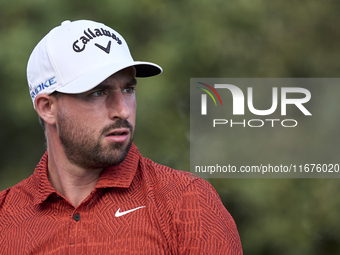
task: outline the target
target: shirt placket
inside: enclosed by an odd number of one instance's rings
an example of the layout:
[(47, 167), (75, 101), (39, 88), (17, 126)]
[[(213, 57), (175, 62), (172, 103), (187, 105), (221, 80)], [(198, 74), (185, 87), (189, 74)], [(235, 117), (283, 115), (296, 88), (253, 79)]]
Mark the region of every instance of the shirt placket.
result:
[(87, 224), (85, 223), (88, 219), (90, 212), (93, 208), (92, 207), (94, 201), (92, 200), (96, 199), (97, 192), (94, 190), (87, 199), (85, 199), (76, 209), (72, 206), (69, 207), (69, 233), (68, 237), (69, 249), (69, 254), (87, 254), (87, 250), (86, 245), (82, 242), (86, 242), (89, 229), (86, 228)]

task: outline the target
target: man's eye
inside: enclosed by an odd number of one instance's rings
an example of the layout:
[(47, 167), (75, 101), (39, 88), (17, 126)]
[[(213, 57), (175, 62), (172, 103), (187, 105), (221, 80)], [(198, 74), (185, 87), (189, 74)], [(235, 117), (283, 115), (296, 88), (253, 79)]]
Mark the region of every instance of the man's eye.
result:
[(104, 91), (100, 90), (99, 91), (95, 91), (90, 94), (97, 97), (99, 96), (103, 96), (104, 95)]
[(123, 92), (128, 93), (133, 93), (135, 91), (135, 87), (129, 87), (124, 89), (123, 88)]

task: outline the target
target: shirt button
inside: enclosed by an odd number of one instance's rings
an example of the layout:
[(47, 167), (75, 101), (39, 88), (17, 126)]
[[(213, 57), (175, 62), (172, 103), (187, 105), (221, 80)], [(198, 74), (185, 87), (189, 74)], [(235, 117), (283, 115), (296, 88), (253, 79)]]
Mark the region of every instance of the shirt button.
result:
[(74, 220), (78, 222), (80, 220), (80, 216), (78, 212), (77, 214), (75, 214), (73, 218), (74, 218)]

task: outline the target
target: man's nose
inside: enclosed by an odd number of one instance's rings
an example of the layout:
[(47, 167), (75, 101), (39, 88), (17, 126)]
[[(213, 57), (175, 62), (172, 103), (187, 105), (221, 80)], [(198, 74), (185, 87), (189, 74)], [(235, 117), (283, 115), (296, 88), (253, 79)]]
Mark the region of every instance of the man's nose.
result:
[(114, 92), (109, 96), (107, 98), (106, 106), (108, 110), (109, 116), (112, 120), (117, 118), (122, 119), (127, 119), (130, 117), (131, 113), (131, 103), (129, 99), (125, 97), (123, 92), (119, 90), (118, 90)]

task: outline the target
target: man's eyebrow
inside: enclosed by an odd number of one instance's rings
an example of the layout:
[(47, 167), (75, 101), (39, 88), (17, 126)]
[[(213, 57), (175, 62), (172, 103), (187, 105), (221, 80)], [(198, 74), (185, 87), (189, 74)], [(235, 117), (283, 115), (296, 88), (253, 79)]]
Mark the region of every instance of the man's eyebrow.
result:
[(136, 78), (133, 78), (130, 80), (131, 81), (126, 84), (132, 86), (134, 85), (137, 85), (137, 81)]

